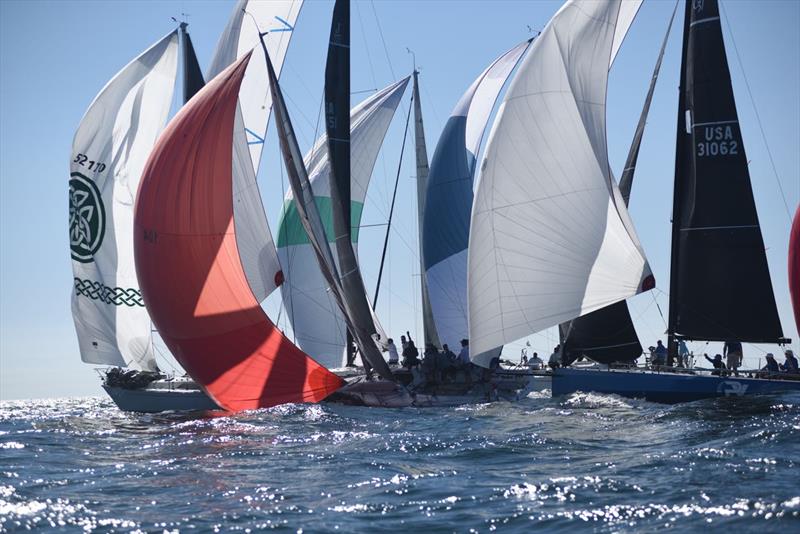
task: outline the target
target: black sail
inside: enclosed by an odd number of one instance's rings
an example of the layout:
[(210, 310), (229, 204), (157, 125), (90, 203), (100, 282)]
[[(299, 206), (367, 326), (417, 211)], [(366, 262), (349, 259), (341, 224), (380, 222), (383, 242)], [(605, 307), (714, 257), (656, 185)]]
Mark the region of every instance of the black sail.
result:
[(565, 350), (568, 356), (569, 364), (581, 356), (585, 356), (597, 362), (607, 364), (617, 362), (630, 362), (642, 355), (642, 348), (633, 324), (626, 301), (624, 300), (580, 317), (568, 323), (563, 323), (560, 327)]
[(325, 113), (327, 140), (331, 170), (331, 199), (334, 237), (344, 298), (351, 312), (353, 323), (351, 334), (359, 348), (365, 367), (374, 369), (382, 377), (392, 379), (392, 373), (374, 341), (377, 332), (352, 243), (350, 148), (350, 11), (349, 0), (337, 0), (334, 6), (325, 74)]
[(186, 23), (181, 23), (181, 31), (183, 38), (182, 57), (183, 55), (183, 99), (184, 103), (188, 102), (205, 84), (205, 82), (193, 47), (190, 35), (186, 29)]
[[(630, 362), (642, 355), (642, 348), (633, 324), (626, 300), (611, 305), (560, 325), (560, 333), (569, 364), (582, 355), (600, 363)], [(669, 36), (677, 8), (677, 3), (665, 33), (640, 117), (618, 187), (627, 207), (629, 202), (636, 165), (649, 111)]]
[(767, 264), (765, 251), (752, 191), (747, 161), (737, 114), (716, 0), (687, 0), (684, 28), (684, 44), (677, 132), (676, 167), (673, 210), (672, 268), (670, 286), (669, 332), (672, 336), (717, 341), (732, 339), (751, 342), (780, 342), (782, 333)]

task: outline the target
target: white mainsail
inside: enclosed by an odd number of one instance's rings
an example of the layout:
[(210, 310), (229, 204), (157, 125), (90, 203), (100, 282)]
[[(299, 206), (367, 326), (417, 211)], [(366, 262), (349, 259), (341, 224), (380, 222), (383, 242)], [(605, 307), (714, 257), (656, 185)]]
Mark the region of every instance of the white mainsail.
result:
[(562, 7), (531, 47), (510, 87), (498, 113), (482, 163), (472, 212), (468, 259), (468, 288), (470, 343), (474, 363), (488, 367), (486, 351), (634, 295), (653, 286), (651, 272), (609, 167), (606, 139), (605, 106), (609, 66), (632, 16), (629, 7), (618, 0), (593, 1), (571, 0)]
[[(278, 231), (278, 253), (281, 263), (285, 268), (286, 280), (280, 291), (298, 344), (318, 362), (330, 368), (342, 366), (347, 332), (342, 316), (315, 259), (315, 253), (301, 224), (295, 207), (292, 193), (288, 191)], [(386, 132), (409, 81), (408, 77), (385, 88), (351, 109), (351, 203), (354, 247), (357, 252), (358, 228), (373, 168)], [(332, 216), (330, 193), (330, 168), (326, 137), (322, 135), (305, 159), (316, 203), (324, 224), (329, 242), (333, 242)], [(382, 340), (387, 337), (379, 331)]]
[(75, 134), (70, 163), (70, 243), (74, 280), (72, 308), (82, 360), (88, 363), (131, 367), (148, 370), (155, 369), (150, 317), (145, 309), (136, 275), (133, 252), (133, 209), (143, 168), (154, 143), (165, 125), (172, 101), (177, 72), (178, 52), (178, 31), (173, 31), (128, 64), (105, 86), (90, 105)]
[(279, 77), (296, 21), (303, 3), (303, 0), (277, 0), (271, 1), (239, 0), (215, 50), (207, 77), (211, 79), (243, 55), (254, 50), (241, 85), (233, 142), (233, 170), (234, 216), (237, 228), (237, 244), (248, 281), (257, 299), (261, 301), (283, 282), (283, 274), (256, 182), (273, 99), (269, 89), (266, 63), (258, 32), (268, 32), (264, 37), (264, 43)]

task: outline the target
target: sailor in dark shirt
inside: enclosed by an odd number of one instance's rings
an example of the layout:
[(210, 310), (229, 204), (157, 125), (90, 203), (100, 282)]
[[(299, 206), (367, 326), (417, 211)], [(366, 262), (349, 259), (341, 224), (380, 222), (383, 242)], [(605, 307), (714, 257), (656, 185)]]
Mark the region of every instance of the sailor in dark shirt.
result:
[(727, 368), (733, 371), (738, 377), (738, 368), (740, 367), (743, 360), (743, 354), (742, 345), (739, 341), (733, 340), (729, 340), (724, 343), (723, 352), (727, 360)]
[(767, 374), (778, 373), (780, 372), (780, 368), (772, 353), (768, 353), (766, 356), (766, 364), (761, 370), (767, 373)]
[(781, 369), (785, 372), (789, 374), (798, 374), (798, 360), (794, 355), (792, 350), (785, 350), (785, 362), (781, 365)]
[(725, 365), (722, 360), (722, 355), (718, 354), (715, 355), (714, 359), (712, 359), (706, 354), (704, 354), (705, 358), (714, 365), (715, 370), (711, 372), (714, 375), (721, 376), (723, 370), (725, 369)]

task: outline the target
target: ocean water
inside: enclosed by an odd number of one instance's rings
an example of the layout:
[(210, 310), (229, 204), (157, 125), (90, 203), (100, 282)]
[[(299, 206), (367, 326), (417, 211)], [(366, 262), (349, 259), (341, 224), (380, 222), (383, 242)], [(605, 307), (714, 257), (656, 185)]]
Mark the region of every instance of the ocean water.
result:
[(376, 409), (327, 405), (291, 405), (227, 416), (122, 414), (106, 397), (0, 402), (0, 530), (55, 529), (61, 531), (256, 531), (274, 529), (297, 532), (359, 532), (380, 530), (404, 532), (530, 532), (534, 527), (546, 531), (652, 532), (669, 527), (678, 531), (800, 532), (800, 395), (757, 398), (721, 399), (669, 406), (585, 393), (554, 400), (546, 394), (533, 394), (520, 402), (431, 409)]

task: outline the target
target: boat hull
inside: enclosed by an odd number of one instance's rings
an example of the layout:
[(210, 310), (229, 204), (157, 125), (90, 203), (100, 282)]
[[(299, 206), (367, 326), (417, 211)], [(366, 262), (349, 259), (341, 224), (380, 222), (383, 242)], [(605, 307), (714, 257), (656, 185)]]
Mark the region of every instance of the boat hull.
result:
[(217, 410), (221, 409), (200, 389), (193, 390), (179, 389), (128, 389), (120, 387), (102, 385), (104, 389), (121, 411), (152, 413), (167, 411), (194, 411)]
[(571, 394), (580, 391), (614, 394), (630, 398), (641, 398), (649, 401), (668, 404), (693, 401), (717, 397), (762, 395), (793, 391), (800, 392), (800, 381), (787, 380), (737, 377), (733, 376), (723, 377), (704, 375), (658, 372), (639, 370), (591, 370), (559, 369), (554, 372), (552, 380), (552, 397)]

